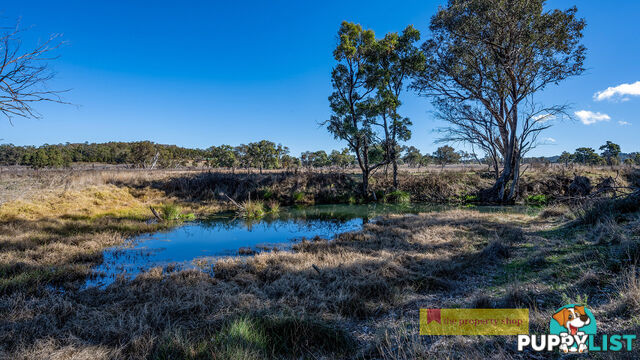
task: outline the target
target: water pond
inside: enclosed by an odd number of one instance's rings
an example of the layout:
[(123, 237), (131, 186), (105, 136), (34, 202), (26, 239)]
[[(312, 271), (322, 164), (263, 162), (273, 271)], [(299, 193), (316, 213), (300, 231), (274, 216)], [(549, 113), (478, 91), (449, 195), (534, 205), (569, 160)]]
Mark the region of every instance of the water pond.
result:
[[(381, 215), (441, 211), (452, 207), (422, 204), (395, 205), (387, 204), (370, 204), (368, 205), (322, 205), (282, 208), (277, 216), (271, 216), (256, 220), (250, 220), (239, 218), (232, 212), (214, 214), (208, 219), (186, 223), (166, 231), (138, 236), (127, 240), (124, 244), (104, 250), (104, 262), (96, 268), (93, 277), (86, 282), (85, 287), (97, 286), (102, 287), (112, 283), (118, 276), (133, 277), (141, 272), (157, 266), (179, 268), (194, 267), (199, 260), (214, 260), (221, 257), (250, 255), (257, 252), (289, 249), (296, 241), (317, 237), (331, 239), (340, 233), (359, 230), (366, 223)], [(502, 212), (529, 212), (531, 208), (521, 207), (475, 207), (480, 211)]]

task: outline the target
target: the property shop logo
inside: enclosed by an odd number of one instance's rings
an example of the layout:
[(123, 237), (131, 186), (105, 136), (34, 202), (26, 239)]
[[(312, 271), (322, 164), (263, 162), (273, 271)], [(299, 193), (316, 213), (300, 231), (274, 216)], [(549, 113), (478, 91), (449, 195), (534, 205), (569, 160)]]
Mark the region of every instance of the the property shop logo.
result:
[(606, 351), (631, 351), (637, 335), (620, 335), (622, 334), (596, 336), (596, 321), (591, 310), (584, 306), (573, 304), (569, 304), (557, 310), (551, 317), (549, 335), (518, 335), (518, 350), (521, 351), (526, 347), (530, 347), (535, 351), (554, 351), (558, 350), (567, 353), (578, 353)]

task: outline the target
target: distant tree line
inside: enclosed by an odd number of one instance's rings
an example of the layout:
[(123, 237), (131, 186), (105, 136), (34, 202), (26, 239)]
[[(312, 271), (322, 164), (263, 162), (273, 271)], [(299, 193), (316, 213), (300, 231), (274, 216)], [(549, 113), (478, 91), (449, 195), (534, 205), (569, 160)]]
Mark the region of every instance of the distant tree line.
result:
[(558, 158), (557, 162), (568, 165), (573, 163), (587, 165), (611, 165), (609, 166), (619, 165), (623, 163), (627, 165), (640, 165), (640, 153), (637, 152), (628, 154), (623, 159), (621, 149), (619, 145), (608, 140), (605, 144), (598, 148), (602, 153), (598, 154), (595, 149), (588, 147), (581, 147), (575, 150), (574, 154), (564, 151)]
[[(226, 145), (214, 146), (204, 149), (187, 148), (174, 145), (157, 144), (150, 141), (128, 142), (47, 144), (40, 146), (17, 146), (9, 144), (0, 144), (0, 166), (20, 165), (35, 168), (56, 168), (69, 167), (74, 163), (96, 163), (118, 165), (126, 165), (138, 168), (170, 168), (192, 166), (215, 168), (246, 169), (265, 169), (326, 168), (346, 169), (358, 166), (356, 156), (347, 148), (327, 152), (323, 150), (302, 152), (300, 157), (291, 156), (288, 147), (266, 140), (236, 146)], [(588, 147), (580, 147), (573, 153), (566, 152), (554, 157), (532, 157), (523, 159), (523, 163), (550, 163), (594, 165), (640, 165), (640, 153), (623, 154), (618, 144), (608, 141), (599, 148), (600, 152)], [(400, 146), (397, 150), (398, 156), (397, 163), (412, 168), (420, 168), (433, 164), (441, 166), (460, 163), (467, 164), (474, 163), (492, 166), (493, 160), (487, 156), (480, 158), (476, 154), (457, 150), (445, 144), (432, 153), (422, 153), (414, 146)], [(369, 148), (369, 159), (382, 162), (387, 152), (382, 145)]]
[(127, 165), (140, 168), (172, 168), (182, 166), (202, 166), (214, 168), (244, 168), (271, 169), (291, 169), (299, 167), (323, 167), (332, 166), (347, 169), (355, 164), (355, 157), (349, 153), (348, 149), (334, 150), (328, 154), (324, 151), (304, 152), (300, 158), (290, 155), (288, 147), (265, 140), (235, 146), (227, 145), (213, 146), (207, 149), (194, 149), (171, 145), (156, 144), (150, 141), (94, 143), (72, 143), (36, 146), (17, 146), (9, 144), (0, 145), (0, 165), (5, 166), (19, 165), (40, 168), (50, 167), (55, 168), (68, 167), (75, 163), (96, 163), (120, 165)]
[(184, 148), (174, 145), (162, 145), (147, 141), (135, 142), (82, 143), (50, 145), (46, 144), (38, 147), (32, 146), (16, 146), (9, 144), (0, 145), (0, 165), (6, 166), (13, 165), (23, 165), (35, 168), (54, 167), (67, 167), (74, 163), (130, 164), (134, 166), (146, 168), (154, 165), (160, 167), (168, 167), (182, 163), (188, 160), (204, 159), (207, 155), (206, 150)]
[[(187, 148), (174, 145), (157, 144), (150, 141), (128, 142), (47, 144), (40, 146), (17, 146), (10, 144), (0, 144), (0, 166), (20, 165), (35, 168), (56, 168), (69, 167), (75, 163), (94, 163), (118, 165), (126, 165), (138, 168), (170, 168), (192, 166), (215, 168), (248, 169), (270, 169), (323, 168), (331, 167), (339, 169), (347, 169), (357, 166), (356, 156), (347, 148), (327, 152), (323, 150), (302, 152), (300, 157), (292, 156), (288, 147), (266, 140), (236, 146), (226, 145), (214, 146), (204, 149)], [(447, 145), (439, 147), (433, 154), (423, 154), (414, 146), (402, 146), (397, 149), (398, 157), (397, 162), (415, 168), (435, 164), (442, 165), (473, 161), (472, 155), (462, 151), (456, 151), (453, 147)], [(383, 161), (386, 149), (381, 145), (369, 148), (369, 158), (375, 161)]]

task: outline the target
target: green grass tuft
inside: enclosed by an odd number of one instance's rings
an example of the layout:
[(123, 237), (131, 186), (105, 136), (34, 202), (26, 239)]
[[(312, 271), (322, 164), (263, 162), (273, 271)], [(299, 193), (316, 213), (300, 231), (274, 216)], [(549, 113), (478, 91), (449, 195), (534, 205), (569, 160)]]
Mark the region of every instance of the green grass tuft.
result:
[(410, 201), (410, 194), (407, 192), (400, 190), (395, 190), (384, 196), (384, 200), (385, 202), (401, 204), (404, 203), (409, 203)]
[(160, 209), (163, 219), (167, 221), (176, 220), (180, 218), (182, 210), (178, 205), (174, 204), (166, 203), (161, 206)]
[(264, 188), (260, 190), (260, 193), (263, 200), (270, 200), (274, 198), (274, 194), (275, 195), (273, 190), (268, 188)]
[(166, 221), (190, 221), (195, 220), (195, 214), (191, 213), (183, 214), (183, 209), (178, 205), (170, 203), (167, 203), (160, 206), (160, 211), (162, 218)]
[(229, 321), (218, 331), (211, 336), (203, 336), (203, 334), (194, 334), (190, 337), (179, 334), (172, 334), (159, 344), (151, 357), (155, 359), (204, 359), (215, 358), (235, 360), (246, 359), (291, 358), (306, 358), (314, 352), (320, 351), (324, 353), (344, 355), (353, 350), (356, 343), (350, 334), (333, 324), (314, 318), (275, 314), (257, 314), (253, 316), (242, 316)]
[(243, 208), (240, 213), (243, 217), (251, 219), (256, 219), (264, 217), (266, 213), (264, 202), (260, 200), (247, 200), (241, 204)]
[(305, 193), (300, 191), (295, 191), (292, 196), (293, 200), (295, 203), (299, 203), (304, 202), (305, 198)]
[(267, 207), (269, 211), (270, 214), (276, 214), (280, 212), (280, 204), (276, 201), (272, 201), (274, 200), (267, 202)]
[(465, 204), (474, 203), (479, 201), (479, 199), (477, 195), (473, 194), (465, 194), (462, 198), (462, 202)]
[(549, 197), (543, 194), (538, 194), (536, 195), (530, 195), (525, 199), (525, 203), (528, 205), (537, 206), (543, 206), (549, 203)]

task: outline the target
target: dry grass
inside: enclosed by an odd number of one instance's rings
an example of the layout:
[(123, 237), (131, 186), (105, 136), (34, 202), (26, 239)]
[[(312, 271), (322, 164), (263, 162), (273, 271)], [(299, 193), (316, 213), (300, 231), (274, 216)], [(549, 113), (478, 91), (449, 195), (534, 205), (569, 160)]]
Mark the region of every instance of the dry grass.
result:
[[(295, 203), (294, 194), (304, 194), (306, 203), (324, 203), (347, 202), (358, 196), (360, 178), (357, 169), (323, 169), (311, 171), (305, 169), (294, 173), (280, 170), (269, 170), (260, 175), (255, 169), (231, 171), (222, 169), (203, 169), (149, 170), (116, 168), (95, 170), (84, 168), (72, 170), (54, 170), (6, 169), (0, 172), (0, 204), (16, 199), (29, 200), (47, 193), (74, 190), (83, 190), (91, 186), (113, 185), (130, 188), (151, 188), (162, 191), (167, 196), (192, 201), (221, 200), (220, 193), (225, 193), (239, 200), (251, 199), (277, 200), (284, 204)], [(409, 193), (413, 201), (444, 202), (464, 202), (466, 198), (491, 185), (494, 180), (485, 167), (474, 165), (450, 165), (443, 170), (438, 166), (415, 168), (401, 167), (399, 177), (400, 189)], [(594, 186), (612, 177), (618, 186), (627, 186), (637, 181), (638, 173), (637, 169), (626, 167), (596, 167), (574, 166), (568, 168), (553, 165), (529, 167), (523, 171), (519, 192), (523, 199), (530, 195), (545, 195), (552, 199), (565, 196), (575, 173), (587, 177)], [(389, 173), (379, 172), (371, 180), (372, 190), (382, 193), (389, 192), (391, 188), (391, 177)]]
[(632, 266), (625, 271), (621, 277), (618, 289), (620, 297), (620, 302), (623, 309), (621, 309), (629, 314), (637, 314), (640, 310), (640, 276), (636, 267)]
[[(509, 218), (469, 211), (452, 211), (431, 216), (393, 217), (367, 226), (363, 232), (345, 234), (331, 242), (324, 240), (299, 243), (293, 252), (263, 253), (246, 260), (232, 258), (215, 263), (212, 277), (205, 272), (191, 270), (175, 273), (164, 273), (162, 269), (154, 269), (129, 282), (118, 282), (103, 291), (95, 289), (79, 292), (71, 287), (64, 293), (42, 288), (30, 295), (14, 289), (4, 296), (6, 307), (0, 309), (0, 314), (7, 319), (3, 325), (0, 342), (10, 354), (26, 356), (48, 350), (80, 357), (84, 354), (122, 358), (144, 358), (161, 354), (210, 356), (224, 354), (238, 358), (259, 358), (280, 354), (310, 354), (354, 357), (361, 346), (352, 345), (362, 332), (361, 328), (371, 321), (401, 309), (412, 309), (420, 298), (429, 298), (436, 294), (461, 295), (473, 287), (472, 279), (484, 278), (487, 265), (485, 248), (489, 240), (501, 235), (509, 247), (522, 240), (521, 232), (511, 229), (512, 224), (527, 221), (526, 215), (514, 215)], [(246, 320), (260, 331), (270, 329), (268, 338), (253, 341), (259, 345), (243, 345), (247, 338), (209, 343), (207, 339), (226, 339), (225, 334), (239, 317)], [(278, 339), (294, 344), (285, 350), (277, 348)], [(60, 258), (62, 264), (73, 260)], [(308, 335), (296, 337), (304, 330)]]
[[(190, 209), (202, 209), (202, 203), (186, 202), (181, 193), (210, 183), (205, 175), (187, 175), (194, 183), (183, 189), (185, 175), (156, 174), (147, 179), (100, 175), (80, 183), (63, 183), (0, 206), (0, 358), (105, 359), (182, 358), (252, 359), (275, 358), (471, 358), (527, 358), (533, 355), (516, 353), (512, 337), (417, 337), (418, 308), (493, 306), (497, 307), (526, 306), (532, 308), (532, 332), (545, 333), (551, 312), (562, 304), (563, 296), (574, 298), (587, 295), (601, 330), (609, 333), (637, 331), (638, 277), (631, 269), (640, 258), (639, 234), (640, 222), (637, 212), (597, 220), (594, 225), (566, 226), (565, 209), (550, 210), (538, 215), (485, 213), (469, 210), (452, 210), (443, 213), (388, 217), (367, 225), (361, 232), (343, 234), (335, 240), (305, 241), (294, 246), (294, 251), (263, 253), (250, 257), (225, 259), (201, 270), (171, 271), (157, 267), (130, 281), (120, 279), (105, 289), (77, 289), (101, 257), (102, 248), (121, 242), (127, 234), (156, 230), (164, 224), (147, 224), (148, 205), (175, 201)], [(321, 178), (309, 176), (305, 186), (324, 186)]]
[(79, 190), (73, 190), (58, 192), (53, 191), (31, 196), (29, 200), (14, 200), (3, 204), (0, 208), (0, 221), (17, 220), (36, 220), (49, 217), (56, 214), (71, 217), (84, 217), (89, 218), (109, 215), (126, 216), (134, 218), (145, 218), (149, 216), (148, 204), (163, 198), (163, 194), (156, 190), (150, 190), (146, 193), (133, 195), (129, 189), (121, 188), (111, 185), (103, 185), (101, 186), (92, 186)]
[[(162, 207), (177, 201), (158, 190), (149, 188), (134, 189), (107, 184), (98, 184), (105, 179), (92, 181), (82, 177), (81, 183), (67, 186), (62, 181), (43, 191), (33, 189), (24, 191), (22, 197), (0, 204), (0, 294), (20, 289), (29, 292), (36, 291), (45, 285), (62, 286), (77, 288), (91, 273), (91, 267), (102, 260), (102, 249), (122, 243), (129, 235), (158, 230), (170, 226), (170, 222), (158, 224), (148, 221), (153, 217), (149, 205)], [(184, 207), (191, 211), (201, 212), (210, 211), (218, 205), (182, 203)]]

